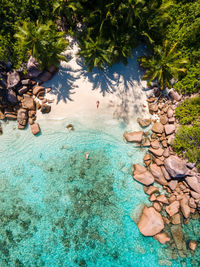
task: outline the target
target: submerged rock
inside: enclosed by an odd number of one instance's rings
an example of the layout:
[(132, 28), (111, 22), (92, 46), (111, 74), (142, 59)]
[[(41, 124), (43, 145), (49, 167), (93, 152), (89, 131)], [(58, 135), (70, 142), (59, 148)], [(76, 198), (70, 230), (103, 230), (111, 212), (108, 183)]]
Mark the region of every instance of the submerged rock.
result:
[(138, 227), (141, 233), (145, 236), (153, 236), (157, 234), (163, 230), (164, 226), (164, 222), (161, 215), (152, 207), (144, 207), (140, 220), (138, 224)]

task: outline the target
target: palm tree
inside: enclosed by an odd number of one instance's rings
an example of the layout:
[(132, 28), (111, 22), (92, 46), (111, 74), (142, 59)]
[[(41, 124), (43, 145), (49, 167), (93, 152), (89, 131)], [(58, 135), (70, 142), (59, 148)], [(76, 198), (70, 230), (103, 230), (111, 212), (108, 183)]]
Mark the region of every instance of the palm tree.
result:
[(18, 31), (15, 35), (15, 37), (18, 41), (18, 44), (21, 50), (25, 53), (31, 54), (35, 58), (36, 58), (42, 68), (47, 67), (53, 65), (57, 66), (60, 60), (66, 60), (64, 56), (59, 54), (64, 51), (68, 43), (64, 38), (64, 33), (58, 32), (55, 26), (52, 21), (49, 21), (45, 24), (40, 24), (37, 20), (36, 24), (32, 22), (24, 22), (23, 25), (18, 27)]
[(174, 44), (170, 47), (169, 41), (167, 39), (163, 44), (163, 46), (155, 46), (154, 49), (153, 56), (149, 56), (141, 57), (138, 60), (141, 66), (147, 69), (145, 74), (143, 77), (144, 80), (148, 80), (148, 84), (149, 86), (152, 81), (156, 80), (158, 81), (160, 85), (160, 89), (163, 90), (165, 86), (166, 87), (171, 87), (170, 81), (173, 77), (174, 78), (178, 80), (180, 74), (185, 73), (187, 69), (185, 67), (187, 63), (188, 65), (188, 59), (180, 57), (181, 52), (176, 52), (177, 43)]
[(88, 67), (89, 71), (93, 71), (91, 70), (95, 67), (102, 69), (106, 63), (109, 66), (111, 66), (110, 57), (110, 52), (107, 48), (107, 44), (106, 43), (103, 39), (99, 38), (96, 39), (96, 41), (92, 40), (92, 38), (88, 38), (88, 40), (85, 40), (83, 44), (82, 42), (80, 45), (81, 51), (80, 49), (79, 55), (84, 57), (84, 61), (85, 63)]

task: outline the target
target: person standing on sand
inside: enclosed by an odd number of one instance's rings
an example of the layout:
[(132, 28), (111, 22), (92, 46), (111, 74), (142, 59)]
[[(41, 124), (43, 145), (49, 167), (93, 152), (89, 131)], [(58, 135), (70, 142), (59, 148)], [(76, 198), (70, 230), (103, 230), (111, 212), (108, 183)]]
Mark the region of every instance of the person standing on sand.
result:
[(96, 107), (98, 108), (100, 103), (98, 100), (96, 103)]

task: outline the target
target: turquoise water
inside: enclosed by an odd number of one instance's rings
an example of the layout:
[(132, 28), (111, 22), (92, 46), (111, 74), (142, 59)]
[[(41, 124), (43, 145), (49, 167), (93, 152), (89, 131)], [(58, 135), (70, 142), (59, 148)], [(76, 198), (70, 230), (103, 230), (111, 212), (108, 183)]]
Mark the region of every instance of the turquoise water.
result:
[[(132, 163), (142, 163), (145, 151), (124, 142), (122, 138), (124, 127), (113, 126), (110, 132), (101, 128), (96, 129), (86, 128), (74, 121), (75, 131), (67, 131), (65, 127), (66, 121), (52, 121), (42, 124), (42, 133), (39, 137), (32, 136), (29, 129), (22, 131), (15, 130), (15, 124), (3, 125), (4, 133), (1, 137), (0, 156), (0, 232), (0, 266), (119, 266), (166, 266), (170, 264), (171, 254), (166, 245), (162, 245), (150, 237), (143, 237), (131, 217), (136, 217), (136, 206), (149, 203), (142, 186), (133, 180), (131, 173)], [(181, 266), (185, 259), (172, 260), (174, 266)], [(185, 266), (196, 266), (198, 255), (195, 254), (195, 260), (192, 265), (188, 260)], [(200, 233), (198, 225), (194, 224), (196, 230), (195, 235)], [(90, 152), (90, 160), (85, 159), (86, 152)], [(188, 238), (193, 238), (194, 232), (189, 231)], [(186, 227), (191, 227), (192, 222)]]

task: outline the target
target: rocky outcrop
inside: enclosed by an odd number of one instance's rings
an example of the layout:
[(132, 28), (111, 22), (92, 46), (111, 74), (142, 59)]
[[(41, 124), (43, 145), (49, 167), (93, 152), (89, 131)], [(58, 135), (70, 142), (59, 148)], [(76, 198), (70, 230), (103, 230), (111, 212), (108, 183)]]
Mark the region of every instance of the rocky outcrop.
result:
[(181, 94), (180, 96), (173, 88), (169, 91), (169, 96), (170, 96), (172, 100), (180, 101), (182, 97), (181, 98)]
[(143, 211), (138, 224), (138, 227), (141, 233), (145, 236), (153, 236), (159, 233), (163, 230), (164, 226), (164, 222), (161, 215), (152, 207), (144, 207)]
[(144, 167), (138, 164), (134, 164), (133, 166), (134, 168), (133, 175), (134, 179), (143, 184), (147, 186), (152, 184), (154, 182), (154, 178), (150, 172)]
[(164, 165), (166, 170), (167, 170), (171, 177), (176, 178), (180, 178), (185, 177), (188, 170), (184, 161), (179, 158), (180, 157), (174, 156), (173, 155), (164, 160)]
[(166, 135), (174, 134), (173, 133), (175, 132), (175, 128), (176, 129), (174, 124), (167, 124), (163, 126), (165, 127), (164, 128)]
[(163, 155), (164, 151), (162, 148), (156, 149), (150, 148), (149, 151), (150, 152), (154, 155), (160, 157)]
[(143, 135), (143, 131), (135, 131), (133, 132), (125, 132), (124, 134), (124, 138), (125, 138), (127, 142), (131, 142), (140, 143), (142, 142)]
[(181, 201), (180, 199), (180, 206), (182, 213), (185, 218), (188, 218), (190, 215), (190, 208), (188, 204), (188, 198), (184, 197)]

